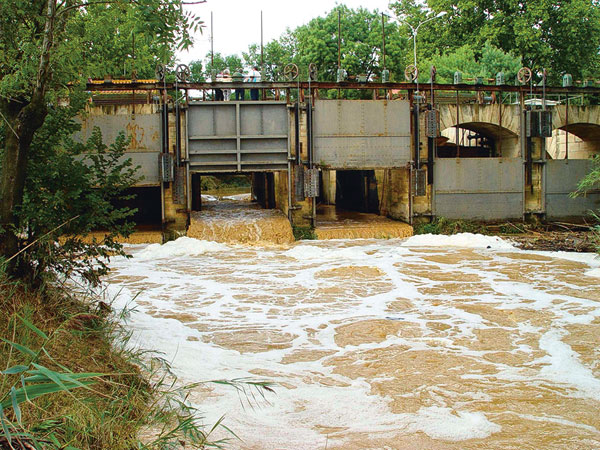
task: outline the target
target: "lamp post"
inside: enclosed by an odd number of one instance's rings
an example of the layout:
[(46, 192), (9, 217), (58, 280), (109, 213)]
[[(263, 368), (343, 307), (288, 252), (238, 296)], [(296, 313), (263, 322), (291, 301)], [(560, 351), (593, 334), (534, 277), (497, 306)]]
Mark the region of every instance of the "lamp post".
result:
[[(445, 11), (441, 11), (436, 15), (424, 21), (419, 23), (416, 27), (414, 27), (406, 21), (397, 18), (398, 22), (409, 26), (412, 32), (413, 38), (414, 67), (415, 67), (416, 74), (417, 94), (419, 93), (418, 69), (417, 62), (417, 36), (419, 28), (424, 24), (435, 19), (440, 18), (448, 13)], [(417, 101), (418, 103), (418, 96)]]
[[(408, 25), (412, 31), (413, 39), (413, 46), (414, 62), (416, 86), (414, 109), (414, 166), (418, 171), (421, 167), (420, 156), (420, 125), (419, 120), (420, 108), (419, 104), (420, 102), (420, 98), (417, 61), (416, 42), (419, 28), (424, 24), (428, 22), (441, 17), (448, 13), (445, 11), (441, 11), (436, 15), (419, 23), (415, 28), (409, 23), (398, 18), (397, 19), (399, 23)], [(412, 222), (412, 201), (410, 203), (410, 212), (411, 224)], [(418, 179), (418, 176), (415, 180), (415, 187)], [(415, 196), (416, 192), (412, 192), (412, 196)], [(412, 182), (412, 170), (411, 172), (411, 184)]]

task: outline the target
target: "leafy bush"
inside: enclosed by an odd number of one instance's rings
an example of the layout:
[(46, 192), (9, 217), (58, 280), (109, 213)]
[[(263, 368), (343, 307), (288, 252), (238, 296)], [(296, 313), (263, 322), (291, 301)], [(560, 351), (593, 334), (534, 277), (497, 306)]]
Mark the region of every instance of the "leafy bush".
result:
[(460, 220), (451, 220), (440, 216), (429, 223), (422, 223), (414, 225), (414, 234), (447, 234), (447, 235), (466, 232), (467, 233), (474, 233), (489, 234), (485, 226), (485, 225), (475, 222)]
[[(76, 142), (70, 136), (81, 127), (72, 118), (77, 111), (77, 107), (63, 107), (54, 109), (33, 142), (32, 152), (23, 205), (18, 213), (20, 220), (21, 253), (17, 255), (19, 272), (31, 282), (40, 283), (44, 276), (57, 273), (68, 276), (76, 274), (95, 284), (106, 271), (105, 258), (113, 254), (123, 254), (123, 246), (115, 241), (118, 235), (126, 236), (132, 232), (134, 224), (129, 220), (136, 210), (114, 207), (115, 201), (131, 199), (127, 192), (139, 179), (130, 159), (124, 157), (129, 141), (122, 132), (110, 146), (103, 143), (101, 131), (96, 127), (87, 142)], [(106, 230), (103, 239), (84, 239), (93, 230)]]
[(293, 233), (295, 240), (316, 240), (317, 238), (316, 234), (313, 228), (306, 226), (295, 226), (295, 225), (291, 228), (293, 229)]
[[(590, 172), (579, 182), (577, 190), (571, 194), (572, 197), (576, 197), (584, 195), (588, 192), (595, 189), (600, 189), (600, 155), (596, 155), (593, 160)], [(594, 220), (598, 223), (592, 230), (595, 234), (596, 248), (598, 253), (600, 254), (600, 210), (596, 211), (589, 211)]]

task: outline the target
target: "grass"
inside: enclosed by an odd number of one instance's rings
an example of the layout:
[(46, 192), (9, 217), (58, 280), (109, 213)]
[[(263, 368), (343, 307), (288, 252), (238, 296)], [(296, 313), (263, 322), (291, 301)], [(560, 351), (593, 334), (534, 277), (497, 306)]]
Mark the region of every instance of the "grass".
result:
[(459, 220), (452, 220), (440, 217), (429, 223), (420, 223), (414, 225), (414, 234), (445, 234), (447, 235), (466, 232), (471, 233), (492, 234), (486, 225), (481, 223), (471, 221)]
[[(35, 290), (6, 278), (0, 269), (0, 308), (3, 312), (0, 328), (0, 378), (0, 419), (0, 449), (66, 449), (114, 450), (137, 449), (157, 450), (161, 449), (222, 447), (228, 440), (211, 441), (210, 435), (217, 427), (227, 430), (232, 439), (236, 437), (220, 420), (210, 429), (203, 428), (201, 413), (187, 401), (192, 386), (182, 386), (173, 375), (167, 362), (158, 355), (139, 350), (132, 350), (127, 344), (130, 336), (122, 326), (122, 317), (115, 317), (108, 304), (101, 301), (89, 291), (77, 292), (58, 285), (47, 285)], [(268, 382), (243, 380), (216, 380), (221, 384), (226, 384), (245, 394), (247, 399), (259, 392), (272, 391)], [(46, 390), (53, 384), (57, 392), (34, 398), (36, 376)], [(14, 393), (23, 392), (26, 385), (31, 398), (17, 397)], [(89, 372), (85, 382), (75, 380)], [(43, 377), (38, 366), (45, 370)]]
[(317, 238), (316, 234), (313, 228), (309, 226), (299, 226), (293, 225), (292, 227), (293, 233), (295, 240), (316, 240)]

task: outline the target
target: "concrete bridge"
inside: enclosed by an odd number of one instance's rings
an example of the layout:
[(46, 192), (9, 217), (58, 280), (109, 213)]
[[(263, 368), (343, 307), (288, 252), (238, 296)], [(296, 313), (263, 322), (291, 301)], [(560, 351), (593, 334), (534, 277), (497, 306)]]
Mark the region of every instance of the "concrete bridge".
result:
[[(132, 136), (127, 156), (140, 166), (145, 179), (138, 185), (138, 207), (168, 228), (185, 229), (190, 211), (201, 208), (199, 180), (203, 175), (221, 173), (252, 173), (254, 193), (260, 204), (281, 209), (295, 225), (315, 224), (317, 204), (336, 204), (346, 209), (377, 213), (411, 223), (436, 217), (485, 220), (521, 219), (532, 214), (549, 219), (582, 218), (592, 209), (600, 209), (600, 190), (576, 199), (570, 197), (580, 179), (591, 169), (591, 157), (600, 153), (600, 106), (593, 104), (598, 88), (546, 88), (547, 101), (543, 109), (539, 87), (464, 85), (426, 85), (434, 91), (433, 101), (417, 96), (415, 84), (259, 83), (265, 101), (212, 101), (193, 99), (191, 93), (178, 102), (174, 90), (209, 92), (216, 88), (236, 88), (235, 84), (180, 84), (93, 82), (87, 88), (95, 93), (93, 102), (83, 119), (82, 138), (88, 136), (95, 125), (100, 127), (106, 141), (111, 141), (120, 130)], [(318, 98), (320, 93), (333, 88), (369, 91), (369, 100), (330, 100)], [(104, 95), (103, 90), (122, 93), (115, 98)]]

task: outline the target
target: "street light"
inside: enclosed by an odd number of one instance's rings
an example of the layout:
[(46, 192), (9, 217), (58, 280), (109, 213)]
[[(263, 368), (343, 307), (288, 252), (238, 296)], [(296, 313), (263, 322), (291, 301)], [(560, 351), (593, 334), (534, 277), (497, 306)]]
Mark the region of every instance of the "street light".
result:
[(445, 11), (441, 11), (436, 15), (424, 21), (419, 23), (415, 28), (409, 23), (405, 21), (398, 18), (397, 19), (399, 23), (404, 24), (409, 26), (412, 32), (413, 38), (414, 63), (416, 79), (417, 89), (417, 94), (419, 90), (418, 71), (417, 61), (416, 42), (417, 36), (419, 28), (424, 24), (435, 19), (440, 18), (448, 13)]
[[(415, 143), (414, 141), (415, 156), (414, 165), (418, 171), (420, 168), (420, 136), (419, 127), (420, 99), (418, 75), (416, 44), (417, 34), (420, 27), (424, 24), (428, 22), (441, 17), (448, 13), (445, 11), (441, 11), (436, 15), (420, 23), (415, 28), (409, 23), (398, 18), (397, 19), (399, 23), (408, 25), (412, 31), (413, 37), (414, 62), (416, 85), (414, 108), (415, 122), (414, 120), (415, 131), (414, 135)], [(412, 211), (411, 216), (412, 218)]]

